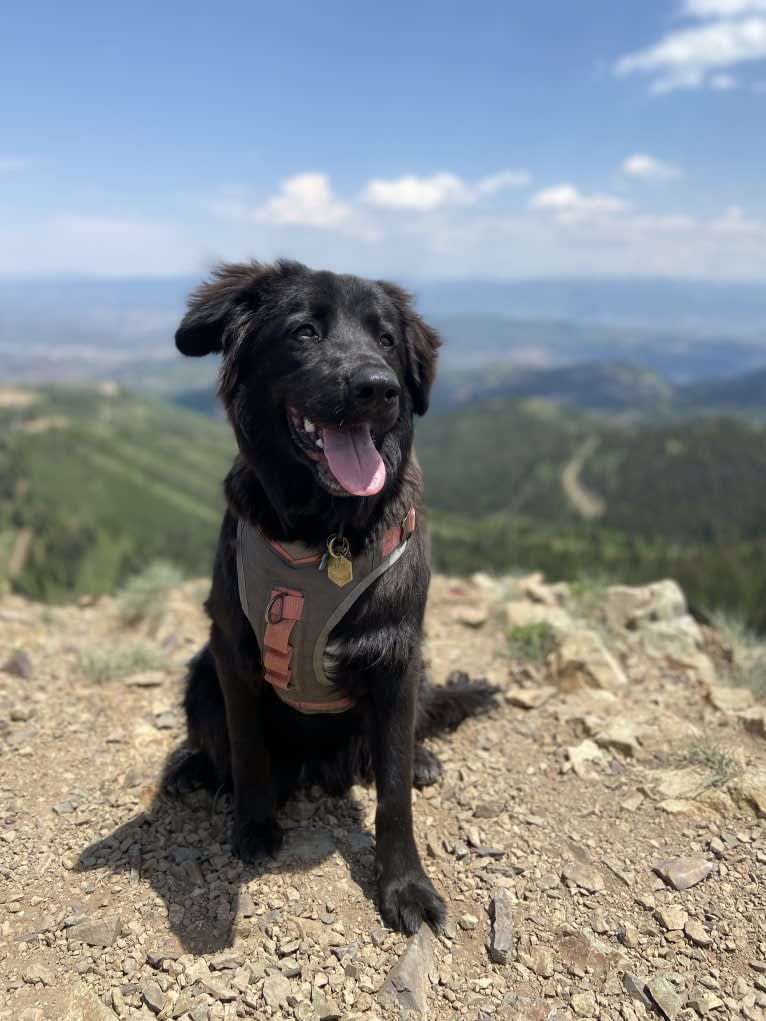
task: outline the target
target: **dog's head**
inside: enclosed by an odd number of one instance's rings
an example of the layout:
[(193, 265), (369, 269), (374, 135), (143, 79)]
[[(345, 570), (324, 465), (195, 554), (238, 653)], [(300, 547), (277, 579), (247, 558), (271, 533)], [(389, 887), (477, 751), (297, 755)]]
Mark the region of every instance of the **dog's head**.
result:
[(200, 356), (219, 351), (223, 355), (219, 390), (244, 457), (267, 483), (298, 464), (325, 490), (335, 496), (373, 496), (399, 475), (412, 442), (412, 415), (426, 413), (436, 365), (439, 336), (414, 311), (409, 294), (393, 284), (311, 270), (299, 263), (283, 261), (273, 264), (234, 264), (219, 266), (212, 280), (192, 293), (187, 313), (176, 332), (176, 345), (184, 355)]

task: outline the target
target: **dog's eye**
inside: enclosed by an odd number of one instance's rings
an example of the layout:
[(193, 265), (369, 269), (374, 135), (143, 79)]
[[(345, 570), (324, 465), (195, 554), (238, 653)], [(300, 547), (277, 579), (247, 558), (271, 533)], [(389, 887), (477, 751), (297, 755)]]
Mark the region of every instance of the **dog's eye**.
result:
[(319, 335), (314, 326), (310, 324), (303, 324), (294, 331), (295, 336), (301, 339), (318, 339)]
[(383, 333), (380, 338), (380, 342), (381, 346), (388, 347), (392, 347), (394, 344), (394, 337), (389, 333)]

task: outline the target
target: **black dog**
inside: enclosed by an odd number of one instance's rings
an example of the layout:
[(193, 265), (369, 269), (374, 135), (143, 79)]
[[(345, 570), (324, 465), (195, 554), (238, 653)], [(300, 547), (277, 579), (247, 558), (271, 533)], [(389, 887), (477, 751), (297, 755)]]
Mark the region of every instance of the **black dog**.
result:
[[(210, 643), (192, 660), (185, 699), (190, 754), (169, 776), (170, 785), (233, 788), (234, 849), (244, 861), (278, 850), (282, 836), (275, 812), (300, 786), (317, 783), (336, 794), (374, 776), (377, 788), (376, 855), (381, 914), (388, 925), (411, 934), (424, 920), (437, 927), (444, 921), (445, 905), (422, 868), (413, 835), (410, 786), (434, 782), (441, 770), (437, 759), (419, 742), (492, 705), (494, 688), (462, 678), (444, 688), (427, 686), (422, 675), (421, 632), (430, 572), (427, 538), (422, 511), (422, 479), (413, 451), (413, 415), (426, 413), (440, 338), (412, 309), (409, 295), (392, 284), (310, 270), (299, 263), (283, 261), (275, 264), (224, 265), (194, 293), (175, 338), (186, 356), (222, 352), (219, 393), (235, 433), (239, 454), (224, 484), (228, 507), (222, 526), (207, 607), (212, 620)], [(312, 613), (322, 618), (324, 596), (337, 604), (352, 576), (361, 589), (348, 607), (330, 618), (313, 658), (303, 645)], [(273, 567), (284, 559), (285, 580), (266, 581), (265, 596), (247, 564), (250, 556)], [(329, 684), (324, 706), (296, 697), (298, 659), (314, 693)]]

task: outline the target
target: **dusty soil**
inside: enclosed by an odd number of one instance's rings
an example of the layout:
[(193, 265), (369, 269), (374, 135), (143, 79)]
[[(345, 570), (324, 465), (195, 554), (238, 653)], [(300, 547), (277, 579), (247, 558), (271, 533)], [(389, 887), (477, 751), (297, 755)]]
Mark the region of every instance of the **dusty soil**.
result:
[[(507, 586), (482, 578), (469, 582), (437, 578), (428, 613), (428, 651), (433, 679), (441, 684), (454, 668), (493, 679), (505, 692), (499, 708), (433, 745), (446, 767), (440, 783), (414, 796), (417, 835), (427, 869), (449, 903), (451, 923), (432, 943), (434, 962), (415, 1007), (434, 1019), (631, 1019), (650, 1016), (766, 1019), (766, 743), (761, 706), (746, 689), (729, 688), (730, 652), (709, 632), (697, 657), (643, 654), (633, 633), (607, 628), (602, 607), (566, 603), (573, 620), (586, 612), (628, 680), (613, 691), (557, 681), (543, 663), (521, 663), (507, 637)], [(397, 1016), (398, 1008), (377, 996), (407, 943), (382, 927), (373, 897), (374, 792), (358, 787), (347, 800), (311, 794), (287, 807), (287, 843), (280, 858), (258, 869), (244, 867), (229, 854), (229, 805), (198, 793), (173, 802), (156, 787), (166, 757), (183, 739), (180, 688), (183, 664), (205, 635), (198, 583), (170, 592), (162, 610), (137, 627), (124, 625), (114, 599), (56, 610), (7, 596), (0, 604), (0, 1020), (131, 1018), (368, 1018)], [(495, 896), (512, 909), (513, 939), (507, 964), (493, 963), (491, 903)], [(659, 876), (654, 866), (680, 856), (707, 878), (679, 891)]]

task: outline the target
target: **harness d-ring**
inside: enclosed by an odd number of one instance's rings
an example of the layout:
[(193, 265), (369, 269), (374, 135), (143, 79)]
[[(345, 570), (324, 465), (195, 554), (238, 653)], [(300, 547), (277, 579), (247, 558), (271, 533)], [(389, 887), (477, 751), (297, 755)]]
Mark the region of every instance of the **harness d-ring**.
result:
[[(333, 533), (327, 540), (327, 549), (330, 555), (336, 558), (341, 557), (348, 557), (350, 552), (350, 546), (347, 538)], [(336, 550), (336, 543), (340, 543), (340, 548)]]
[[(272, 596), (267, 605), (265, 612), (265, 619), (267, 624), (278, 624), (283, 620), (284, 602), (286, 593), (282, 592), (277, 592)], [(272, 611), (279, 601), (279, 617), (272, 616)]]

